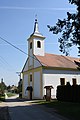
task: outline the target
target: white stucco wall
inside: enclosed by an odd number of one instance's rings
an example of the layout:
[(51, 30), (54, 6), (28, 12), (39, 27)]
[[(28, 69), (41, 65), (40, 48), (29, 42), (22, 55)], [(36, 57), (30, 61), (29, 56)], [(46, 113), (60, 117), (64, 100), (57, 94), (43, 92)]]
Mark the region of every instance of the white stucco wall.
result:
[(40, 81), (40, 72), (38, 71), (39, 72), (34, 72), (34, 89), (33, 87), (34, 94), (34, 98), (35, 98), (39, 99), (40, 97), (40, 84), (41, 86)]
[(24, 67), (23, 72), (28, 70), (28, 64), (29, 60), (28, 58)]
[(28, 75), (26, 73), (23, 78), (24, 78), (23, 81), (23, 97), (27, 97), (28, 95), (28, 91), (26, 89), (28, 86)]
[(40, 62), (36, 59), (36, 58), (35, 56), (34, 63), (34, 68), (36, 68), (41, 66)]
[(55, 99), (56, 95), (56, 91), (57, 85), (61, 84), (59, 83), (59, 79), (58, 76), (51, 74), (44, 74), (43, 77), (44, 80), (43, 81), (43, 95), (46, 95), (46, 89), (44, 89), (45, 86), (53, 86), (54, 89), (51, 89), (51, 97), (54, 97)]
[(30, 49), (30, 53), (29, 60), (29, 66), (33, 65), (33, 56), (32, 49)]
[[(39, 55), (44, 56), (44, 40), (42, 40), (38, 38), (39, 39), (35, 38), (33, 42), (33, 47), (34, 45), (33, 50), (34, 55)], [(37, 48), (37, 41), (40, 41), (41, 43), (41, 48)]]
[(80, 72), (74, 71), (67, 71), (63, 70), (65, 71), (61, 70), (43, 70), (43, 93), (45, 96), (46, 92), (44, 89), (44, 86), (48, 86), (51, 85), (55, 88), (53, 89), (52, 89), (51, 93), (52, 97), (56, 97), (56, 94), (57, 86), (60, 85), (60, 78), (65, 78), (65, 82), (70, 82), (71, 86), (72, 84), (72, 78), (76, 78), (77, 82), (77, 84), (80, 84)]

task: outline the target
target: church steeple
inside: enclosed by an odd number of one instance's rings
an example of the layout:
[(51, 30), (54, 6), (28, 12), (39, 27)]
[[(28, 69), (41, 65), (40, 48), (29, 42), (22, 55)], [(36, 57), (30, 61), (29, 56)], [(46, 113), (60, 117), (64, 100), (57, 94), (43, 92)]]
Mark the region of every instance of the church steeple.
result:
[[(44, 56), (45, 52), (44, 51), (44, 41), (45, 37), (39, 32), (39, 27), (37, 18), (35, 18), (35, 20), (33, 32), (28, 39), (28, 53), (30, 56), (35, 55)], [(31, 58), (30, 57), (30, 59), (31, 59)]]
[(39, 35), (39, 30), (38, 21), (36, 17), (34, 27), (34, 32), (32, 33), (38, 33)]
[(37, 17), (37, 15), (35, 19), (34, 29), (33, 34), (32, 32), (31, 36), (38, 36), (44, 38), (45, 38), (39, 31), (39, 27)]

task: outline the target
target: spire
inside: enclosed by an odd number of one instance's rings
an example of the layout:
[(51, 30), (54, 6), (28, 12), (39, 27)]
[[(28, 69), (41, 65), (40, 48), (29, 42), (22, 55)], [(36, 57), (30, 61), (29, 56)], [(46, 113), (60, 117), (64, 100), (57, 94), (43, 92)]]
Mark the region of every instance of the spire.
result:
[(39, 29), (38, 24), (37, 15), (34, 17), (36, 17), (35, 20), (34, 28), (34, 32), (32, 33), (38, 33), (39, 35)]
[(35, 36), (45, 39), (45, 37), (39, 32), (39, 28), (38, 24), (37, 15), (35, 17), (34, 30), (32, 34), (31, 33), (30, 37)]

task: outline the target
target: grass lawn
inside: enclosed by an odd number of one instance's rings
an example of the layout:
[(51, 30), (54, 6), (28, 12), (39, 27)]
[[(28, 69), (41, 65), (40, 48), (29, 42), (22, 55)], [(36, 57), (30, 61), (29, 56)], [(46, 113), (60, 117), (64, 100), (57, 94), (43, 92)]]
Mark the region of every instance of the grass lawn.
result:
[(80, 103), (74, 103), (66, 102), (62, 102), (55, 100), (54, 100), (50, 102), (42, 101), (40, 102), (39, 100), (39, 104), (42, 104), (46, 106), (47, 107), (55, 109), (57, 112), (58, 113), (67, 118), (70, 118), (70, 120), (80, 120)]
[(10, 97), (15, 96), (17, 94), (9, 92), (8, 91), (7, 96)]
[(5, 96), (3, 95), (1, 96), (0, 97), (0, 102), (5, 101)]

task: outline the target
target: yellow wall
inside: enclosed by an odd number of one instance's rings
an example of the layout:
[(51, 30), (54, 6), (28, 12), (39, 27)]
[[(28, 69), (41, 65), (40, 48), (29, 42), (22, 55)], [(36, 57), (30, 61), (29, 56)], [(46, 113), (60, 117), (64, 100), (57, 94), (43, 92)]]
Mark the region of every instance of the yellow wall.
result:
[[(33, 68), (27, 71), (23, 72), (23, 85), (24, 83), (24, 77), (27, 73), (28, 77), (28, 86), (30, 86), (30, 75), (31, 73), (33, 77), (32, 84), (33, 91), (32, 98), (34, 98), (34, 73), (36, 72), (40, 72), (40, 95), (42, 99), (42, 67), (37, 67), (39, 68)], [(24, 91), (24, 88), (22, 86), (22, 97), (25, 98), (24, 93), (23, 95)], [(29, 91), (28, 94), (27, 98), (29, 99)]]

